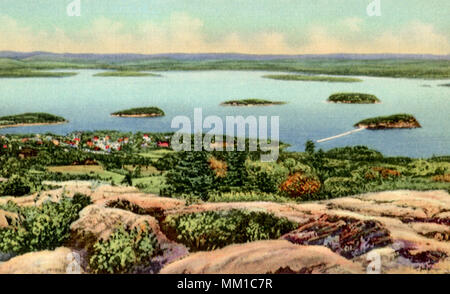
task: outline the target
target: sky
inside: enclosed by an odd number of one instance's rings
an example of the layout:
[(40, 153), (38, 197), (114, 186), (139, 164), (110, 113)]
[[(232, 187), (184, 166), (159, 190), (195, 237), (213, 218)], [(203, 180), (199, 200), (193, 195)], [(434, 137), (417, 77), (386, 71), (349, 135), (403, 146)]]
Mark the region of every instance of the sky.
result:
[[(164, 53), (237, 53), (260, 54), (307, 54), (354, 53), (450, 54), (450, 0), (444, 0), (288, 0), (0, 0), (0, 51), (6, 50), (27, 52), (34, 51), (47, 51), (61, 53), (141, 53), (145, 54)], [(80, 16), (68, 16), (67, 7), (80, 1)], [(371, 4), (373, 14), (379, 6), (380, 15), (368, 15), (367, 8)]]

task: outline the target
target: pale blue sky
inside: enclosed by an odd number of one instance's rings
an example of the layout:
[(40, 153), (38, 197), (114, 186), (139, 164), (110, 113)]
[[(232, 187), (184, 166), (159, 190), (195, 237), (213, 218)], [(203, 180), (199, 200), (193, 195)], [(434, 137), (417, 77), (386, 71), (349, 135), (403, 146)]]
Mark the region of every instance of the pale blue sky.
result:
[(380, 0), (382, 16), (369, 18), (365, 9), (373, 0), (178, 0), (81, 0), (81, 17), (68, 17), (66, 7), (73, 0), (0, 0), (0, 50), (18, 50), (22, 51), (39, 50), (74, 52), (130, 52), (149, 53), (172, 52), (205, 52), (284, 53), (321, 53), (344, 52), (377, 53), (383, 52), (398, 53), (427, 53), (450, 54), (450, 1), (446, 0)]

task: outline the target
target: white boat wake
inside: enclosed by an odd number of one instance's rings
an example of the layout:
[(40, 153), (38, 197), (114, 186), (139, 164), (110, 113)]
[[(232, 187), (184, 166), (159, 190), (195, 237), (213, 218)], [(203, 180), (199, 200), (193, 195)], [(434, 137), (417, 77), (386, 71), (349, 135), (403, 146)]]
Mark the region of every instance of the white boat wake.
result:
[(367, 128), (362, 127), (351, 131), (350, 131), (337, 135), (330, 137), (322, 139), (315, 141), (318, 143), (320, 143), (328, 141), (342, 137), (353, 134), (354, 133), (359, 132), (366, 129)]

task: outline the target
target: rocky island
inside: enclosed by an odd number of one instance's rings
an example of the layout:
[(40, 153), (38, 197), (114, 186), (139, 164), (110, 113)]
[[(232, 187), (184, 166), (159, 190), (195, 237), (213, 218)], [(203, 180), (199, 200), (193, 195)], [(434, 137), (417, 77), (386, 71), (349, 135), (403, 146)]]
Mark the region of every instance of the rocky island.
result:
[(365, 128), (374, 130), (385, 129), (390, 129), (409, 128), (407, 129), (416, 128), (420, 128), (421, 126), (414, 116), (407, 114), (396, 114), (389, 116), (383, 116), (365, 119), (355, 124), (354, 126), (360, 128)]
[(326, 82), (362, 82), (362, 80), (361, 79), (345, 77), (320, 76), (312, 75), (266, 75), (262, 77), (265, 78), (278, 80), (293, 81), (305, 81)]
[(95, 74), (93, 75), (96, 77), (161, 77), (161, 75), (157, 74), (143, 72), (135, 71), (105, 71), (107, 72), (103, 72)]
[(375, 95), (360, 93), (337, 93), (332, 95), (328, 98), (328, 102), (336, 103), (353, 104), (374, 104), (381, 103), (381, 102)]
[(112, 113), (111, 115), (117, 117), (158, 117), (163, 116), (165, 115), (164, 111), (157, 107), (142, 107), (140, 108), (134, 108), (120, 111)]
[(46, 113), (25, 113), (23, 114), (13, 115), (0, 117), (0, 128), (5, 128), (26, 126), (43, 125), (56, 124), (67, 123), (68, 121), (62, 117), (61, 117)]
[(250, 98), (251, 99), (236, 100), (232, 100), (221, 103), (222, 106), (265, 106), (278, 105), (282, 105), (286, 103), (287, 102), (277, 101), (273, 101), (260, 99)]

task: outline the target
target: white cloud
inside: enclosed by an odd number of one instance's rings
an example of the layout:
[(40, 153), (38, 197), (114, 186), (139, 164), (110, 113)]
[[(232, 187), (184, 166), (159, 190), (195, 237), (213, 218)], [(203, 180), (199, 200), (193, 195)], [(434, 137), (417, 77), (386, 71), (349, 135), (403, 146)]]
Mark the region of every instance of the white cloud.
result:
[(90, 26), (79, 31), (69, 33), (57, 28), (52, 31), (36, 31), (31, 27), (22, 25), (12, 18), (0, 15), (0, 50), (31, 51), (40, 50), (56, 52), (124, 53), (164, 53), (177, 52), (194, 53), (215, 52), (219, 53), (232, 52), (262, 54), (314, 54), (343, 52), (350, 53), (415, 53), (450, 54), (450, 44), (448, 36), (438, 33), (431, 24), (413, 22), (397, 30), (390, 29), (367, 40), (367, 34), (361, 28), (362, 20), (358, 18), (349, 18), (338, 24), (343, 30), (342, 34), (331, 33), (327, 26), (313, 26), (307, 29), (307, 37), (296, 44), (288, 43), (288, 36), (280, 32), (259, 32), (250, 37), (234, 32), (216, 39), (216, 41), (209, 41), (204, 31), (205, 25), (202, 20), (190, 16), (184, 13), (173, 13), (169, 18), (161, 22), (152, 21), (140, 23), (132, 29), (120, 22), (103, 17), (96, 19)]
[(352, 32), (360, 32), (361, 30), (361, 26), (364, 20), (358, 17), (352, 17), (350, 18), (344, 19), (342, 22), (343, 26)]

